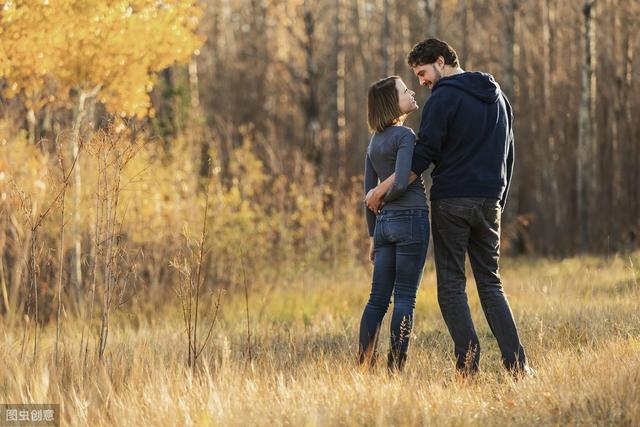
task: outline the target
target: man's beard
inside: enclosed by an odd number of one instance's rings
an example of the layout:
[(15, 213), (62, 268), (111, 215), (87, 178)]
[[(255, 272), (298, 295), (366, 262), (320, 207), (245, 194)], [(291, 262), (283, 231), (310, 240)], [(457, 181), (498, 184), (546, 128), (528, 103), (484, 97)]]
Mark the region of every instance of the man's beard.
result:
[(442, 75), (437, 69), (434, 64), (431, 64), (432, 67), (436, 78), (432, 83), (432, 89), (442, 77)]

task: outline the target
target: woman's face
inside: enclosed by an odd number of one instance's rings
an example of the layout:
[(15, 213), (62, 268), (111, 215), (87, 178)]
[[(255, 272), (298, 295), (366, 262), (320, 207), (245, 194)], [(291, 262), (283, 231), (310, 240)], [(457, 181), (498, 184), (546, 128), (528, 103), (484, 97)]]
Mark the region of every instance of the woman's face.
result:
[(399, 105), (400, 111), (404, 114), (408, 114), (418, 109), (418, 105), (414, 98), (415, 92), (414, 92), (407, 88), (403, 81), (400, 79), (396, 79), (396, 86), (398, 93)]

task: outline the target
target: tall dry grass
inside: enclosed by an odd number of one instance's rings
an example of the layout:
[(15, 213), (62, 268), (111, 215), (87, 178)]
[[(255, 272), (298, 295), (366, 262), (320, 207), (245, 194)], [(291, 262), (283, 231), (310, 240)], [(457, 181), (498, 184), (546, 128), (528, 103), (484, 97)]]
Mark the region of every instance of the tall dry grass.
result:
[[(152, 314), (122, 313), (114, 320), (111, 343), (101, 363), (95, 354), (84, 367), (73, 342), (82, 326), (78, 319), (67, 319), (61, 363), (55, 364), (52, 325), (41, 332), (42, 350), (36, 363), (20, 363), (18, 352), (19, 335), (5, 327), (1, 349), (6, 368), (0, 374), (0, 394), (7, 402), (61, 402), (65, 425), (477, 425), (637, 425), (640, 419), (640, 328), (638, 271), (630, 265), (640, 262), (640, 253), (628, 258), (577, 258), (560, 261), (532, 260), (505, 260), (504, 279), (529, 357), (538, 375), (515, 383), (499, 364), (499, 351), (482, 316), (477, 296), (470, 291), (472, 311), (483, 346), (482, 372), (476, 380), (460, 381), (454, 375), (451, 343), (435, 302), (434, 279), (431, 264), (419, 293), (415, 329), (406, 373), (390, 379), (384, 370), (363, 373), (355, 365), (357, 327), (368, 289), (367, 268), (344, 271), (332, 278), (329, 274), (310, 274), (291, 282), (279, 282), (274, 289), (256, 281), (250, 308), (254, 350), (251, 363), (246, 352), (243, 294), (227, 294), (220, 315), (220, 322), (196, 372), (187, 367), (182, 322), (177, 305), (166, 303)], [(386, 350), (388, 333), (381, 341)]]
[[(122, 126), (86, 139), (81, 159), (82, 193), (83, 284), (73, 283), (73, 239), (60, 237), (73, 216), (53, 198), (63, 190), (71, 198), (57, 154), (44, 143), (36, 147), (21, 139), (0, 141), (0, 283), (2, 291), (0, 354), (6, 365), (0, 374), (0, 403), (60, 403), (64, 425), (636, 425), (640, 424), (640, 253), (602, 257), (579, 257), (563, 260), (505, 259), (503, 277), (531, 364), (538, 375), (515, 383), (502, 369), (497, 350), (470, 280), (470, 303), (482, 344), (482, 373), (474, 380), (458, 380), (454, 374), (451, 342), (437, 307), (432, 259), (421, 285), (407, 370), (400, 376), (389, 378), (384, 370), (363, 373), (355, 364), (357, 326), (369, 292), (370, 268), (364, 261), (365, 238), (357, 183), (345, 194), (332, 194), (330, 186), (316, 187), (312, 169), (304, 164), (294, 176), (274, 175), (264, 169), (247, 139), (237, 146), (230, 167), (233, 179), (223, 180), (214, 162), (208, 184), (198, 177), (200, 148), (178, 139), (167, 154), (157, 142), (132, 138)], [(198, 362), (194, 364), (182, 296), (196, 289), (201, 303), (197, 341)], [(45, 206), (55, 206), (34, 235), (20, 202), (29, 199), (29, 212), (37, 218)], [(37, 291), (39, 316), (36, 322), (28, 305), (29, 291)], [(24, 340), (38, 352), (23, 354)], [(124, 164), (120, 153), (136, 148)], [(381, 342), (385, 353), (389, 334), (385, 329)], [(58, 324), (58, 291), (62, 298)], [(208, 340), (205, 334), (215, 318)], [(105, 151), (115, 159), (106, 162)]]

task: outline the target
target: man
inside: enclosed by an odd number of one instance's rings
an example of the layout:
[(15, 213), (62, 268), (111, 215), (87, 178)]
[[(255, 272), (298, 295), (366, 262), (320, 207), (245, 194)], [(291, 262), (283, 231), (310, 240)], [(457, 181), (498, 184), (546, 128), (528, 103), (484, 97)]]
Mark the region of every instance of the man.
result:
[[(412, 163), (412, 179), (419, 175), (433, 162), (431, 196), (431, 213), (439, 305), (454, 343), (457, 369), (464, 374), (477, 372), (479, 366), (480, 352), (479, 342), (471, 317), (466, 295), (465, 256), (468, 252), (482, 307), (491, 329), (498, 342), (505, 367), (515, 373), (530, 373), (514, 319), (502, 287), (498, 264), (500, 248), (500, 223), (512, 173), (514, 153), (512, 125), (513, 118), (510, 104), (491, 75), (477, 72), (465, 72), (459, 65), (456, 52), (445, 42), (435, 39), (428, 39), (417, 44), (408, 55), (408, 63), (422, 85), (432, 90), (422, 113), (421, 123)], [(367, 195), (367, 206), (377, 213), (393, 181), (392, 175)]]

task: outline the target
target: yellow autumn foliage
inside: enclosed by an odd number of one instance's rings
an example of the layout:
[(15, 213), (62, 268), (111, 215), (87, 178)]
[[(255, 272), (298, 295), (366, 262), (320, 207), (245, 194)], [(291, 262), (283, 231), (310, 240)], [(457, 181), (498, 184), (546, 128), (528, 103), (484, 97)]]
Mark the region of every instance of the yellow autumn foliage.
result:
[[(256, 154), (249, 138), (232, 151), (229, 168), (234, 172), (228, 181), (223, 180), (218, 167), (219, 158), (215, 150), (209, 151), (214, 163), (207, 191), (207, 179), (198, 176), (200, 164), (199, 150), (182, 137), (172, 141), (171, 151), (180, 155), (166, 155), (161, 144), (142, 138), (133, 143), (125, 128), (123, 137), (114, 135), (114, 126), (93, 135), (86, 140), (79, 165), (83, 178), (80, 207), (82, 234), (88, 239), (93, 239), (100, 194), (105, 194), (100, 186), (104, 184), (97, 153), (104, 146), (109, 153), (111, 169), (134, 145), (136, 153), (122, 171), (119, 187), (117, 221), (121, 240), (129, 252), (143, 251), (145, 268), (151, 271), (168, 269), (168, 261), (200, 236), (207, 194), (209, 201), (207, 224), (207, 250), (211, 257), (210, 278), (236, 281), (241, 267), (260, 277), (293, 273), (302, 269), (332, 267), (364, 259), (363, 251), (368, 241), (362, 213), (361, 183), (355, 181), (351, 191), (333, 195), (328, 185), (317, 185), (312, 167), (303, 167), (304, 172), (295, 179), (284, 174), (269, 174)], [(0, 210), (5, 208), (17, 224), (25, 220), (17, 208), (20, 203), (17, 190), (29, 195), (36, 204), (36, 215), (51, 202), (61, 188), (61, 178), (56, 156), (54, 147), (43, 149), (28, 143), (24, 136), (0, 144), (0, 198)], [(39, 238), (55, 242), (60, 223), (60, 206), (56, 206), (42, 226)], [(70, 215), (73, 203), (68, 198), (66, 216)], [(69, 251), (73, 242), (69, 240), (66, 244)], [(67, 156), (66, 167), (70, 168), (70, 160)]]
[(202, 10), (196, 2), (188, 0), (164, 0), (160, 1), (138, 0), (10, 0), (0, 4), (0, 77), (6, 80), (4, 97), (22, 96), (28, 109), (39, 110), (44, 104), (55, 102), (68, 106), (71, 94), (95, 92), (98, 101), (102, 101), (110, 112), (130, 116), (146, 116), (151, 114), (149, 93), (153, 86), (155, 73), (175, 63), (186, 63), (198, 50), (204, 40), (196, 33)]

